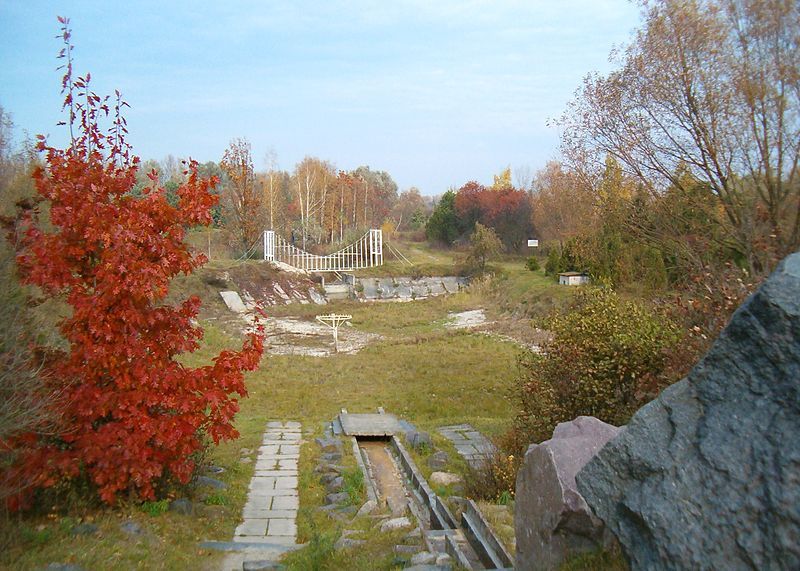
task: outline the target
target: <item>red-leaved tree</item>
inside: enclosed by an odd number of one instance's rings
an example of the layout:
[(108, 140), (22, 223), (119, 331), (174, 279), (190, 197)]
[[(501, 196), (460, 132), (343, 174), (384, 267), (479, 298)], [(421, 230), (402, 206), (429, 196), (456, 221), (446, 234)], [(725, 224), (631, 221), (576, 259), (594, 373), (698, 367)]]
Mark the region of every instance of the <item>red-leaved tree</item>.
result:
[[(50, 231), (40, 221), (37, 207), (21, 210), (13, 235), (18, 249), (17, 261), (23, 281), (40, 287), (45, 294), (63, 297), (73, 310), (59, 328), (70, 349), (49, 355), (52, 389), (59, 394), (61, 425), (54, 436), (25, 435), (6, 445), (16, 446), (20, 460), (9, 477), (25, 478), (31, 491), (69, 478), (86, 477), (96, 486), (102, 500), (110, 504), (122, 492), (153, 500), (159, 483), (173, 479), (186, 484), (194, 470), (193, 454), (202, 447), (205, 437), (217, 442), (239, 436), (231, 421), (238, 410), (237, 395), (246, 396), (243, 372), (257, 368), (263, 351), (262, 334), (250, 334), (240, 351), (223, 351), (209, 367), (189, 368), (175, 358), (197, 348), (203, 330), (194, 323), (201, 302), (194, 296), (175, 307), (163, 303), (171, 279), (180, 273), (189, 273), (206, 261), (202, 254), (192, 254), (184, 243), (185, 227), (211, 223), (211, 208), (218, 198), (209, 189), (216, 181), (200, 179), (195, 161), (189, 163), (176, 208), (170, 205), (152, 172), (153, 185), (140, 198), (132, 195), (139, 158), (131, 156), (120, 95), (110, 102), (90, 91), (89, 76), (73, 78), (69, 22), (61, 17), (66, 72), (62, 83), (72, 144), (65, 150), (54, 148), (41, 136), (37, 145), (46, 163), (33, 174), (39, 197), (49, 204)], [(110, 115), (113, 121), (107, 133), (100, 129), (99, 119)]]

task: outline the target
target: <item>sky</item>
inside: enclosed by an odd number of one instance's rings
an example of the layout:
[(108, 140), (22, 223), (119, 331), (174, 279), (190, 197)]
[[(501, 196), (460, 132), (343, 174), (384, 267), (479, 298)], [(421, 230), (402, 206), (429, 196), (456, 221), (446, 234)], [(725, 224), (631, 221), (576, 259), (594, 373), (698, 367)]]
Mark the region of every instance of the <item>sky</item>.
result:
[(279, 168), (291, 171), (304, 156), (316, 156), (346, 171), (362, 165), (388, 172), (403, 190), (415, 185), (424, 195), (435, 195), (471, 180), (490, 184), (493, 175), (510, 166), (513, 172), (534, 172), (558, 155), (559, 132), (547, 122), (561, 115), (586, 74), (613, 70), (608, 54), (629, 42), (641, 19), (637, 5), (626, 0), (509, 0), (479, 1), (421, 0), (300, 2), (245, 1), (183, 2), (0, 0), (0, 105), (11, 114), (19, 134), (46, 134), (51, 144), (62, 145), (67, 141), (65, 128), (55, 126), (62, 116), (57, 54), (61, 47), (57, 15), (71, 18), (76, 73), (91, 73), (94, 90), (101, 95), (120, 90), (131, 107), (126, 114), (133, 151), (144, 159), (163, 159), (166, 155), (218, 161), (233, 138), (243, 137), (251, 141), (255, 170), (267, 170), (266, 154), (273, 152)]

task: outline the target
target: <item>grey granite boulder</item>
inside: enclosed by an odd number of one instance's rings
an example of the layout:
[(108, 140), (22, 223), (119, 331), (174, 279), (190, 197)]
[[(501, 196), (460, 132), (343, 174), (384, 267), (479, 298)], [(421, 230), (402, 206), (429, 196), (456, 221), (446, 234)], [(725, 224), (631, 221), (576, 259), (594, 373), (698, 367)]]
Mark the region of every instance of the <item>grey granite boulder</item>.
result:
[(800, 569), (800, 253), (789, 256), (755, 294), (743, 303), (711, 349), (686, 378), (665, 390), (659, 397), (639, 410), (621, 435), (602, 450), (577, 476), (578, 488), (595, 511), (617, 535), (634, 570), (711, 569)]
[(428, 465), (431, 469), (436, 471), (440, 471), (446, 468), (449, 462), (449, 456), (446, 452), (442, 451), (437, 451), (429, 456), (427, 461)]
[(330, 493), (325, 496), (325, 500), (327, 504), (340, 504), (345, 502), (349, 500), (349, 494), (345, 492), (340, 492), (336, 493)]
[(342, 442), (337, 438), (316, 438), (316, 442), (320, 448), (322, 452), (331, 453), (340, 452), (342, 449)]
[(144, 531), (139, 523), (135, 521), (131, 520), (127, 520), (119, 524), (120, 530), (124, 533), (131, 536), (140, 535), (144, 533)]
[(195, 482), (196, 487), (207, 487), (220, 490), (224, 490), (228, 487), (227, 484), (217, 479), (201, 475), (201, 476), (196, 477)]
[(184, 498), (179, 498), (170, 502), (169, 507), (169, 511), (172, 511), (182, 515), (194, 515), (195, 511), (195, 507), (192, 501), (188, 499)]
[(339, 492), (343, 489), (344, 485), (344, 478), (341, 476), (339, 476), (326, 483), (326, 491), (329, 493)]
[(605, 444), (619, 433), (620, 429), (592, 417), (583, 416), (557, 426), (551, 439), (540, 444), (532, 444), (526, 452), (523, 466), (517, 476), (515, 518), (516, 552), (515, 568), (520, 570), (539, 569), (558, 569), (569, 556), (611, 545), (613, 537), (591, 510), (576, 489), (575, 475)]

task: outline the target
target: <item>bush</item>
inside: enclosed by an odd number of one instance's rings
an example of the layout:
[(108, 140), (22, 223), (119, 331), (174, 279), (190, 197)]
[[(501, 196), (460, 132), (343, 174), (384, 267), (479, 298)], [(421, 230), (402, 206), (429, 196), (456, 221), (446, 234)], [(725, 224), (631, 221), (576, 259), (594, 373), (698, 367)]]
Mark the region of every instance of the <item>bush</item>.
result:
[(476, 499), (481, 499), (505, 505), (514, 498), (517, 473), (520, 467), (523, 456), (510, 454), (499, 451), (488, 457), (477, 467), (469, 466), (465, 481), (467, 496)]
[(561, 257), (559, 251), (555, 248), (550, 248), (548, 252), (547, 259), (545, 265), (545, 274), (549, 276), (555, 276), (560, 270), (560, 259)]
[(643, 402), (644, 396), (640, 390), (642, 383), (658, 375), (666, 364), (668, 352), (678, 340), (677, 329), (669, 320), (647, 309), (640, 303), (622, 300), (613, 290), (602, 288), (591, 288), (578, 293), (568, 310), (551, 316), (544, 325), (554, 335), (541, 354), (529, 352), (519, 358), (519, 375), (516, 387), (521, 409), (516, 420), (517, 428), (531, 441), (539, 442), (550, 438), (555, 425), (582, 415), (590, 415), (615, 425), (623, 425)]
[(475, 224), (475, 229), (470, 238), (471, 247), (466, 261), (466, 265), (471, 271), (480, 275), (484, 273), (487, 261), (496, 258), (499, 254), (502, 248), (502, 243), (493, 228), (482, 225), (479, 222)]
[[(44, 154), (44, 165), (33, 172), (38, 200), (49, 203), (49, 221), (32, 204), (20, 205), (14, 234), (20, 278), (24, 284), (38, 286), (47, 298), (65, 300), (72, 312), (58, 326), (68, 346), (65, 350), (51, 350), (44, 367), (46, 390), (62, 397), (58, 430), (51, 434), (24, 433), (2, 444), (20, 453), (8, 474), (37, 488), (48, 488), (66, 480), (89, 480), (102, 500), (112, 504), (120, 493), (152, 502), (166, 481), (188, 482), (196, 465), (196, 454), (210, 438), (216, 443), (239, 436), (232, 422), (238, 407), (237, 396), (246, 396), (243, 372), (257, 368), (264, 345), (260, 334), (249, 335), (241, 351), (223, 351), (210, 366), (195, 368), (183, 366), (178, 357), (197, 349), (203, 332), (195, 323), (201, 300), (193, 296), (176, 307), (163, 303), (171, 280), (180, 273), (188, 274), (206, 261), (202, 255), (192, 254), (184, 239), (187, 227), (209, 224), (217, 197), (210, 192), (213, 182), (199, 177), (196, 161), (187, 165), (187, 179), (178, 187), (179, 207), (169, 205), (164, 188), (146, 188), (140, 198), (132, 195), (139, 163), (125, 140), (124, 103), (118, 93), (111, 111), (115, 122), (104, 132), (98, 122), (112, 104), (92, 93), (88, 78), (73, 78), (71, 64), (64, 75), (65, 104), (75, 136), (67, 149), (52, 148), (41, 136), (36, 149)], [(68, 19), (60, 18), (66, 51), (71, 50)], [(31, 495), (9, 498), (10, 507), (23, 507)], [(72, 98), (73, 90), (82, 103), (79, 107)]]
[(530, 256), (526, 262), (526, 268), (531, 271), (538, 271), (540, 268), (540, 264), (538, 258), (535, 256)]

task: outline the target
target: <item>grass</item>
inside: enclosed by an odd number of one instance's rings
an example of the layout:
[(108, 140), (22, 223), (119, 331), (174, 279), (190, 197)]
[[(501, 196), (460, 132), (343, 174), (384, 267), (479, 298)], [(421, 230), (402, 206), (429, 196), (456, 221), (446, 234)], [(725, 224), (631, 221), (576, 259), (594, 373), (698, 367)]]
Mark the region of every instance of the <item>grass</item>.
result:
[(554, 309), (562, 307), (571, 299), (576, 289), (560, 285), (549, 276), (545, 276), (544, 270), (530, 271), (525, 266), (525, 260), (521, 258), (510, 258), (493, 265), (499, 275), (485, 289), (482, 294), (491, 298), (491, 304), (496, 310), (521, 316), (536, 318), (542, 318)]
[[(257, 451), (267, 420), (301, 420), (308, 442), (303, 446), (300, 461), (301, 514), (298, 520), (298, 537), (310, 545), (286, 559), (291, 569), (392, 569), (398, 565), (391, 547), (400, 542), (405, 533), (382, 534), (375, 531), (369, 518), (357, 523), (367, 544), (357, 549), (333, 553), (332, 546), (341, 532), (339, 524), (314, 509), (323, 503), (324, 490), (313, 471), (318, 453), (312, 437), (345, 406), (350, 412), (373, 412), (380, 406), (431, 433), (436, 446), (449, 452), (453, 471), (464, 473), (464, 465), (451, 443), (434, 432), (438, 426), (468, 422), (489, 436), (505, 431), (514, 413), (508, 397), (516, 371), (517, 346), (495, 338), (445, 329), (448, 312), (497, 306), (500, 313), (525, 300), (540, 305), (547, 296), (566, 297), (549, 279), (524, 269), (524, 260), (503, 262), (502, 293), (493, 293), (490, 286), (467, 293), (410, 303), (368, 304), (349, 302), (331, 304), (323, 311), (353, 314), (353, 327), (381, 335), (381, 339), (354, 355), (340, 354), (325, 359), (301, 356), (265, 356), (260, 368), (246, 377), (249, 397), (243, 400), (236, 422), (241, 438), (210, 449), (208, 462), (226, 469), (215, 477), (229, 484), (227, 490), (194, 499), (206, 511), (192, 518), (164, 510), (163, 502), (144, 504), (123, 503), (113, 508), (76, 504), (65, 506), (42, 505), (39, 512), (0, 521), (0, 568), (25, 570), (44, 567), (51, 562), (73, 563), (88, 569), (210, 569), (218, 566), (223, 554), (198, 548), (199, 540), (229, 540), (239, 520), (254, 465), (240, 462), (242, 448)], [(241, 345), (216, 318), (227, 311), (221, 304), (215, 279), (230, 263), (214, 261), (210, 267), (175, 282), (171, 295), (176, 299), (198, 293), (207, 305), (200, 317), (206, 332), (201, 349), (183, 359), (190, 367), (208, 364), (221, 350)], [(401, 251), (418, 262), (453, 266), (453, 255), (411, 243)], [(271, 315), (315, 316), (321, 309), (310, 304), (268, 308)], [(89, 520), (100, 528), (94, 536), (71, 536), (72, 525)], [(142, 526), (143, 534), (130, 537), (120, 529), (120, 523), (130, 519)], [(347, 480), (356, 504), (359, 485), (355, 476)], [(419, 466), (427, 476), (429, 472), (424, 454), (418, 456)], [(345, 468), (355, 465), (346, 447)]]
[(495, 533), (511, 555), (515, 554), (515, 545), (514, 518), (513, 505), (497, 505), (484, 501), (478, 501), (477, 503), (482, 513)]
[(345, 470), (342, 474), (343, 480), (343, 491), (348, 494), (348, 505), (360, 507), (364, 501), (365, 490), (363, 473), (359, 467), (353, 467)]
[(559, 571), (628, 571), (629, 567), (623, 556), (619, 550), (605, 551), (607, 550), (601, 550), (576, 556), (569, 559), (561, 566)]

